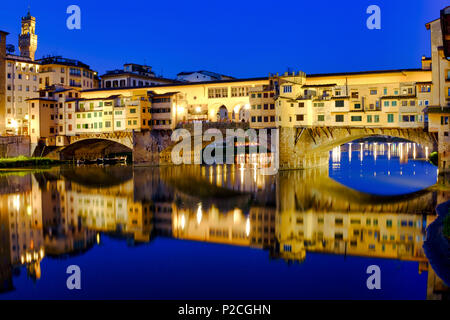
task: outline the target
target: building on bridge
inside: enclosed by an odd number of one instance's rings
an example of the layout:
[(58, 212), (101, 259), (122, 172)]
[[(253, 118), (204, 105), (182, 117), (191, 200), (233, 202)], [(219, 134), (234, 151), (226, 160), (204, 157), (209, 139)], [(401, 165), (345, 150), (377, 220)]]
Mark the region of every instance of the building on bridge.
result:
[(87, 90), (82, 92), (82, 98), (88, 99), (101, 98), (119, 94), (125, 96), (144, 95), (151, 91), (155, 102), (164, 103), (164, 115), (158, 116), (167, 122), (153, 123), (159, 126), (165, 124), (164, 129), (173, 129), (179, 122), (206, 121), (214, 122), (218, 121), (249, 122), (252, 128), (287, 127), (337, 126), (409, 128), (425, 128), (426, 124), (424, 108), (430, 104), (431, 96), (431, 71), (427, 69), (406, 69), (398, 70), (375, 71), (333, 74), (307, 75), (301, 72), (272, 75), (266, 78), (232, 80), (151, 86), (144, 88), (107, 89)]
[(127, 97), (120, 95), (113, 95), (103, 98), (81, 98), (78, 90), (65, 86), (55, 85), (39, 91), (40, 96), (29, 100), (31, 121), (30, 127), (31, 143), (35, 145), (42, 141), (46, 146), (67, 146), (70, 142), (69, 138), (76, 135), (95, 133), (107, 133), (127, 131), (129, 132), (150, 129), (151, 113), (150, 103), (147, 96), (139, 96)]
[(234, 77), (228, 76), (214, 72), (203, 70), (198, 70), (200, 71), (181, 72), (177, 74), (177, 80), (185, 82), (199, 82), (212, 81), (229, 80), (234, 79)]
[(72, 99), (78, 98), (80, 94), (78, 90), (68, 87), (55, 85), (39, 91), (39, 97), (28, 99), (30, 118), (30, 135), (33, 150), (40, 141), (49, 146), (60, 145), (65, 145), (69, 136), (75, 135), (75, 105), (72, 101)]
[(177, 83), (178, 81), (161, 77), (156, 76), (154, 72), (152, 71), (152, 67), (148, 66), (131, 63), (127, 63), (123, 65), (123, 69), (117, 69), (108, 71), (103, 75), (101, 77), (101, 88), (118, 88), (137, 87), (141, 87), (155, 85)]
[(98, 88), (99, 82), (97, 72), (93, 71), (88, 65), (77, 60), (69, 59), (58, 56), (49, 56), (36, 61), (40, 64), (40, 71), (39, 88), (44, 89), (49, 86), (54, 85), (63, 85), (81, 89), (82, 90)]

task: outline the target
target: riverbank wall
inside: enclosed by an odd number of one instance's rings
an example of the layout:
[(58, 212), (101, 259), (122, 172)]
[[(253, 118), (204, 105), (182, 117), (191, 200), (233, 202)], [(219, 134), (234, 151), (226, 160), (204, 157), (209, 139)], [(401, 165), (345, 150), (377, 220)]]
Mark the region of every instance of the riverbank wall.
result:
[(25, 156), (30, 157), (30, 136), (0, 136), (0, 158), (11, 158), (21, 156)]

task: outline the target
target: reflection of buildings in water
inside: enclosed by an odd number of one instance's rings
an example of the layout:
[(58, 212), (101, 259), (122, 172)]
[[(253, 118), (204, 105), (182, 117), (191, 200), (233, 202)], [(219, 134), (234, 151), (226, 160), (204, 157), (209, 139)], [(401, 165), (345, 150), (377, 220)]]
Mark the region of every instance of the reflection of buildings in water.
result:
[(150, 240), (150, 235), (152, 228), (153, 207), (151, 203), (143, 202), (135, 202), (133, 199), (133, 181), (130, 180), (122, 184), (106, 188), (91, 188), (72, 183), (70, 189), (62, 187), (59, 191), (59, 196), (61, 200), (65, 201), (65, 211), (75, 215), (73, 221), (78, 221), (78, 226), (79, 230), (83, 229), (90, 230), (85, 232), (91, 236), (95, 233), (89, 231), (118, 233), (125, 235), (132, 235), (134, 240), (139, 242), (141, 241), (145, 242)]
[(220, 212), (216, 207), (212, 206), (207, 210), (204, 210), (201, 203), (198, 203), (197, 208), (174, 208), (172, 215), (172, 223), (173, 237), (180, 239), (194, 240), (208, 242), (248, 246), (250, 245), (250, 224), (249, 217), (246, 217), (240, 209), (235, 209), (228, 212)]
[(427, 300), (449, 300), (450, 296), (450, 289), (436, 274), (429, 263), (426, 263), (427, 267), (426, 271), (428, 271), (427, 286)]
[[(44, 242), (42, 230), (42, 217), (40, 213), (32, 211), (30, 193), (29, 191), (24, 193), (10, 194), (0, 194), (0, 214), (2, 217), (3, 232), (2, 237), (9, 238), (4, 242), (9, 244), (9, 250), (5, 248), (1, 250), (6, 253), (9, 251), (11, 265), (26, 265), (30, 277), (37, 279), (41, 277), (40, 262), (44, 256)], [(2, 259), (9, 260), (4, 257)]]
[(286, 211), (280, 213), (277, 229), (277, 236), (280, 246), (280, 256), (291, 260), (295, 257), (305, 258), (305, 252), (321, 252), (337, 254), (379, 257), (421, 261), (426, 260), (422, 249), (424, 226), (423, 215), (418, 215), (363, 213), (320, 213), (309, 210), (305, 212)]
[[(426, 266), (424, 266), (425, 270), (428, 271), (427, 288), (427, 299), (434, 300), (449, 300), (450, 296), (450, 289), (440, 277), (436, 273), (434, 268), (441, 269), (439, 272), (442, 273), (442, 268), (445, 270), (447, 263), (445, 257), (437, 258), (436, 252), (442, 251), (440, 252), (445, 255), (446, 247), (441, 244), (438, 239), (436, 243), (433, 239), (434, 238), (433, 234), (437, 231), (433, 224), (438, 217), (436, 214), (432, 216), (427, 216), (427, 226), (429, 226), (427, 230), (427, 240), (425, 244), (425, 253), (431, 260), (427, 261)], [(443, 203), (449, 200), (449, 193), (444, 191), (439, 191), (438, 199)], [(449, 180), (444, 179), (447, 177), (442, 177), (444, 181), (440, 180), (440, 186), (448, 184)], [(429, 245), (434, 242), (433, 247)], [(447, 261), (448, 259), (448, 252), (447, 250)], [(428, 234), (429, 231), (432, 234)]]
[(191, 177), (199, 178), (207, 183), (226, 189), (244, 193), (253, 193), (255, 197), (262, 201), (275, 203), (274, 195), (274, 186), (275, 176), (271, 175), (265, 175), (259, 174), (259, 171), (250, 166), (242, 168), (237, 165), (230, 165), (200, 166), (199, 165), (185, 166), (181, 166), (166, 168), (161, 168), (161, 177), (163, 181), (173, 178), (185, 179)]
[(305, 258), (305, 251), (393, 258), (420, 261), (426, 260), (422, 247), (426, 222), (424, 214), (433, 212), (435, 200), (431, 192), (410, 196), (416, 198), (400, 197), (385, 198), (366, 195), (346, 188), (329, 178), (325, 169), (280, 173), (278, 183), (278, 200), (279, 214), (277, 228), (280, 255), (288, 258), (297, 257)]
[(32, 176), (32, 211), (42, 216), (45, 251), (47, 255), (56, 256), (67, 254), (73, 254), (85, 251), (93, 245), (95, 236), (95, 232), (85, 228), (71, 205), (74, 199), (67, 194), (66, 189), (71, 184), (63, 180), (47, 179), (44, 177)]
[(174, 204), (170, 201), (154, 201), (154, 217), (153, 221), (154, 225), (154, 230), (156, 235), (159, 236), (171, 237), (173, 235), (172, 224), (172, 216), (174, 209)]
[[(397, 198), (386, 201), (361, 195), (331, 180), (326, 169), (289, 172), (282, 172), (276, 177), (267, 178), (263, 190), (250, 193), (246, 210), (239, 200), (226, 199), (227, 206), (215, 205), (217, 201), (202, 201), (183, 195), (165, 182), (168, 177), (182, 179), (184, 173), (173, 168), (161, 169), (152, 172), (138, 168), (134, 173), (135, 178), (110, 187), (91, 187), (59, 178), (51, 179), (31, 178), (31, 189), (28, 193), (0, 195), (1, 225), (8, 225), (8, 235), (25, 233), (25, 237), (8, 237), (9, 244), (1, 242), (0, 280), (4, 287), (12, 287), (10, 265), (26, 263), (38, 278), (40, 271), (34, 261), (40, 261), (45, 250), (47, 255), (71, 254), (89, 249), (94, 244), (99, 231), (133, 239), (138, 242), (149, 242), (153, 235), (171, 236), (176, 238), (269, 249), (272, 257), (293, 261), (303, 261), (309, 252), (318, 252), (410, 260), (419, 261), (421, 270), (428, 270), (428, 264), (422, 249), (423, 233), (430, 217), (423, 214), (434, 207), (436, 198), (430, 193), (417, 194), (415, 199)], [(219, 185), (241, 190), (240, 180), (233, 180), (229, 167)], [(244, 190), (253, 190), (255, 180), (250, 175), (250, 186), (245, 186)], [(439, 287), (438, 279), (429, 280), (429, 286)], [(0, 229), (0, 237), (5, 237), (6, 233)], [(217, 182), (218, 176), (214, 175), (213, 183)], [(210, 175), (202, 175), (205, 180), (209, 179)]]
[(254, 247), (260, 247), (265, 249), (270, 248), (274, 245), (275, 239), (276, 217), (276, 208), (268, 206), (267, 207), (259, 206), (252, 206), (249, 213), (251, 228), (250, 237), (251, 235), (251, 245)]
[[(0, 209), (0, 293), (13, 290), (12, 271), (11, 264), (11, 251), (9, 225), (9, 219), (7, 211), (1, 210), (5, 208), (1, 207)], [(2, 207), (4, 201), (3, 198), (0, 202)], [(1, 195), (0, 197), (2, 198), (5, 196)]]

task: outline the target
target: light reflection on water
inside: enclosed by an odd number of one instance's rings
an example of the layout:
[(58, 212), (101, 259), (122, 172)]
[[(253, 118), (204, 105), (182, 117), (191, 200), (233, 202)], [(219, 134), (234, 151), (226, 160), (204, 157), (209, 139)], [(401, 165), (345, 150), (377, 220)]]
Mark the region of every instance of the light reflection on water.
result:
[(437, 167), (426, 161), (429, 153), (428, 149), (414, 143), (407, 143), (403, 142), (397, 143), (369, 143), (350, 143), (333, 149), (331, 153), (330, 162), (330, 177), (343, 184), (358, 191), (374, 194), (385, 195), (396, 195), (414, 192), (424, 189), (436, 184), (438, 177), (438, 172)]
[[(361, 146), (357, 150), (348, 153), (345, 146), (330, 156), (330, 167), (312, 170), (282, 172), (275, 176), (259, 175), (254, 168), (236, 166), (196, 166), (168, 168), (96, 167), (62, 168), (22, 175), (4, 175), (0, 177), (0, 251), (0, 298), (265, 298), (275, 298), (424, 299), (438, 282), (422, 250), (425, 227), (434, 219), (433, 210), (440, 196), (430, 190), (403, 196), (395, 196), (432, 185), (434, 170), (418, 160), (400, 161), (403, 153), (398, 146)], [(79, 264), (84, 272), (85, 289), (78, 293), (65, 289), (65, 268), (71, 264)], [(371, 264), (381, 265), (383, 272), (383, 289), (380, 293), (367, 290), (365, 268)], [(404, 187), (400, 181), (382, 180), (387, 171), (393, 176), (411, 178)], [(360, 182), (367, 178), (365, 165), (374, 166), (371, 182), (366, 186)], [(419, 160), (421, 150), (402, 146), (408, 154), (413, 152)], [(411, 190), (408, 186), (411, 181), (418, 181)], [(391, 194), (391, 197), (367, 194)], [(374, 180), (381, 183), (374, 188)], [(382, 186), (383, 192), (374, 192)]]

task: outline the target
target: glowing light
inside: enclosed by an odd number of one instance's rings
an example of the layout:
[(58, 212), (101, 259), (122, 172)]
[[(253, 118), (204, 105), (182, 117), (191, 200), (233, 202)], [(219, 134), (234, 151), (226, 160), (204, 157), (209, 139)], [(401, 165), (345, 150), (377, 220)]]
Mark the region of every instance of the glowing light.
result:
[(27, 208), (27, 215), (31, 216), (32, 212), (32, 209), (30, 205), (28, 205)]
[(339, 146), (332, 149), (332, 161), (335, 162), (340, 162), (341, 160), (341, 147)]
[(248, 216), (246, 220), (246, 225), (245, 230), (247, 238), (248, 237), (250, 233), (250, 219)]
[(100, 233), (97, 233), (96, 236), (96, 240), (97, 244), (100, 244), (100, 239), (101, 241), (100, 237)]
[(180, 224), (182, 229), (184, 230), (185, 226), (185, 221), (186, 223), (184, 213), (181, 217)]
[(374, 159), (376, 162), (377, 156), (377, 143), (374, 143), (374, 147), (373, 145), (374, 149), (373, 151), (374, 153)]
[(362, 163), (363, 159), (363, 143), (360, 143), (360, 160)]
[(244, 108), (245, 110), (249, 110), (250, 108), (250, 104), (245, 104)]
[(234, 112), (237, 113), (238, 113), (240, 109), (240, 105), (236, 105), (234, 108)]
[(349, 152), (348, 150), (349, 158), (349, 162), (351, 162), (352, 156), (352, 143), (347, 144), (349, 145)]
[(198, 204), (197, 215), (197, 224), (200, 224), (202, 220), (202, 204), (200, 203)]
[(416, 145), (414, 142), (413, 147), (413, 159), (416, 159)]
[(202, 112), (201, 111), (201, 107), (199, 106), (198, 106), (195, 108), (195, 112), (198, 113)]
[(428, 152), (428, 147), (425, 147), (425, 158), (428, 159), (428, 154), (429, 150)]
[(179, 113), (183, 113), (185, 109), (183, 106), (177, 106), (177, 112)]
[(233, 212), (233, 223), (236, 224), (240, 223), (241, 219), (241, 213), (242, 213), (240, 209), (236, 208), (235, 208)]
[(390, 145), (392, 144), (388, 143), (388, 160), (392, 159), (391, 158), (391, 146)]
[(13, 206), (18, 212), (20, 208), (20, 199), (19, 195), (16, 195), (13, 199)]

